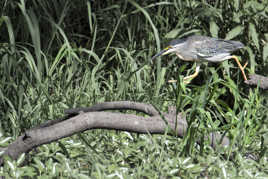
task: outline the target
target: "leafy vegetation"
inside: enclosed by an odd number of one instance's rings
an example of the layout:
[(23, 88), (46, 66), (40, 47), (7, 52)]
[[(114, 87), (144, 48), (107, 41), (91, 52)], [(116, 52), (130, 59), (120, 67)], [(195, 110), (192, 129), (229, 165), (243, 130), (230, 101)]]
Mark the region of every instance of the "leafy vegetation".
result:
[[(193, 72), (192, 63), (180, 61), (173, 55), (163, 57), (152, 63), (149, 59), (162, 48), (170, 39), (183, 37), (192, 34), (198, 34), (242, 41), (246, 45), (244, 49), (236, 53), (244, 63), (248, 61), (247, 73), (255, 73), (267, 75), (268, 57), (268, 20), (268, 5), (266, 1), (244, 0), (225, 1), (221, 0), (211, 1), (207, 0), (165, 1), (161, 2), (149, 1), (119, 1), (55, 0), (51, 1), (31, 0), (5, 0), (1, 2), (0, 33), (0, 75), (1, 81), (0, 89), (1, 147), (5, 147), (26, 130), (46, 121), (55, 119), (63, 115), (64, 109), (80, 106), (88, 106), (105, 101), (128, 100), (151, 103), (164, 112), (169, 105), (176, 105), (178, 110), (186, 115), (189, 126), (187, 136), (180, 140), (176, 136), (160, 135), (138, 135), (133, 133), (101, 130), (88, 131), (53, 143), (41, 146), (37, 150), (21, 156), (16, 162), (6, 158), (4, 166), (0, 168), (0, 175), (10, 178), (19, 178), (24, 176), (46, 178), (124, 178), (191, 178), (208, 176), (212, 178), (264, 178), (268, 177), (267, 146), (268, 142), (267, 117), (267, 92), (257, 89), (252, 89), (245, 85), (241, 74), (234, 61), (226, 61), (221, 64), (203, 64), (201, 74), (187, 86), (181, 83), (174, 84), (166, 83), (170, 79), (180, 79), (184, 76)], [(230, 147), (212, 149), (204, 139), (212, 130), (227, 134), (231, 141)], [(200, 137), (204, 141), (199, 146), (194, 142)], [(27, 163), (21, 168), (20, 163)], [(137, 73), (131, 73), (138, 69)]]

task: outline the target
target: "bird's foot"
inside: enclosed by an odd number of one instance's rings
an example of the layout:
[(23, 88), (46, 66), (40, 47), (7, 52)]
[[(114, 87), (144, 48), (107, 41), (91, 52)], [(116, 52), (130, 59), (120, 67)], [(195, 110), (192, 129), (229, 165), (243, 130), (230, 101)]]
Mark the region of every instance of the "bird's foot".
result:
[[(184, 77), (183, 82), (185, 84), (189, 84), (190, 83), (192, 79), (185, 79)], [(168, 83), (176, 83), (178, 81), (176, 80), (168, 80)]]
[(176, 83), (178, 81), (176, 80), (168, 80), (168, 83)]

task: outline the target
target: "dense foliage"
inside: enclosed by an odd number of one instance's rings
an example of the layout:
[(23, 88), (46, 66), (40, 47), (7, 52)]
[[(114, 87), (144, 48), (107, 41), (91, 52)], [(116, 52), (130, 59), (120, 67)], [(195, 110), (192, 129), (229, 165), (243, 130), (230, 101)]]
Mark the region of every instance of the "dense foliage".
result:
[[(201, 74), (187, 86), (182, 83), (172, 84), (166, 82), (170, 79), (180, 79), (194, 70), (193, 63), (183, 62), (173, 55), (163, 57), (152, 63), (149, 59), (164, 47), (167, 42), (174, 38), (184, 37), (191, 34), (199, 34), (227, 39), (238, 40), (245, 44), (245, 48), (236, 52), (243, 64), (248, 61), (247, 74), (254, 73), (268, 76), (268, 1), (236, 0), (232, 1), (222, 0), (168, 0), (160, 2), (127, 0), (123, 1), (57, 0), (48, 1), (40, 0), (2, 0), (0, 6), (0, 91), (1, 147), (6, 146), (18, 137), (22, 132), (43, 122), (62, 116), (64, 109), (79, 106), (89, 106), (103, 101), (130, 100), (154, 104), (160, 111), (165, 111), (169, 105), (176, 105), (178, 110), (186, 115), (190, 126), (187, 137), (181, 139), (168, 135), (138, 135), (133, 133), (101, 130), (89, 131), (40, 147), (35, 151), (23, 156), (17, 161), (6, 159), (5, 165), (0, 168), (0, 174), (10, 178), (25, 176), (38, 177), (87, 178), (91, 176), (95, 178), (189, 178), (206, 176), (224, 178), (240, 177), (253, 178), (268, 176), (267, 147), (268, 142), (267, 93), (257, 88), (250, 88), (244, 84), (242, 76), (235, 62), (230, 60), (219, 64), (203, 64)], [(198, 138), (202, 138), (212, 131), (218, 131), (226, 134), (232, 141), (229, 147), (213, 149), (204, 141), (200, 146), (195, 143)], [(28, 163), (23, 167), (18, 166), (23, 162)]]

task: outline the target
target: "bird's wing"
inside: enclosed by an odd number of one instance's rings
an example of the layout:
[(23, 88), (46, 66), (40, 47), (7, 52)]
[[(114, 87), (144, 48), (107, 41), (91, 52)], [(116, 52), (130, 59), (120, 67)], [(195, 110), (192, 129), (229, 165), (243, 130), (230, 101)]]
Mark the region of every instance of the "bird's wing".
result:
[(211, 38), (209, 39), (193, 42), (196, 44), (194, 44), (197, 56), (201, 58), (208, 58), (222, 54), (227, 54), (227, 55), (236, 50), (245, 46), (241, 43), (237, 41), (224, 40), (220, 39)]

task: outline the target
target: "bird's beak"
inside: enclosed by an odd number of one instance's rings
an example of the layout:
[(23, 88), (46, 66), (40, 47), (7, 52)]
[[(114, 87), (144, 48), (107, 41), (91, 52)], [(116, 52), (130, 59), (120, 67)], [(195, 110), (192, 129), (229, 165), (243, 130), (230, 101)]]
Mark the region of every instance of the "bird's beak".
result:
[(169, 53), (172, 48), (172, 46), (169, 46), (167, 47), (163, 50), (161, 51), (157, 54), (152, 57), (152, 61), (153, 60), (158, 57), (162, 55), (165, 55)]

